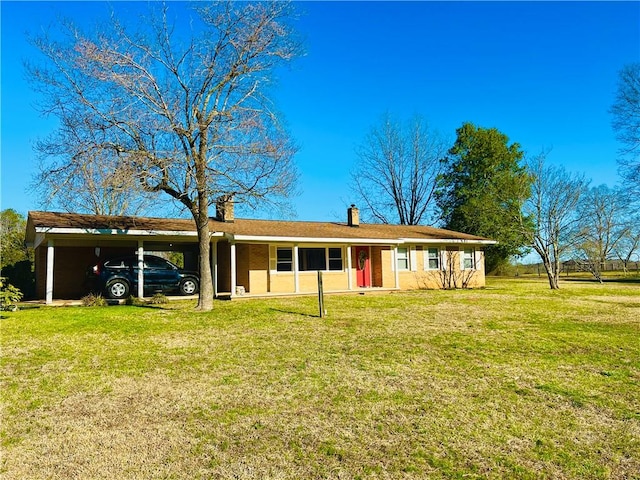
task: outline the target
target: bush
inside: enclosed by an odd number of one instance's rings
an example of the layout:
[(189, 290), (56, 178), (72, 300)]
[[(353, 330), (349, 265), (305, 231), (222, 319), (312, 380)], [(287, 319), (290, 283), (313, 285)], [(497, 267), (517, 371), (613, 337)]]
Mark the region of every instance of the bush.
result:
[(5, 277), (0, 277), (0, 310), (7, 311), (16, 311), (18, 308), (17, 303), (22, 299), (23, 295), (21, 291), (17, 288), (7, 282)]
[(131, 295), (126, 299), (125, 304), (131, 306), (141, 306), (146, 304), (144, 300), (139, 299), (139, 298), (132, 295)]
[(168, 303), (168, 299), (164, 294), (160, 293), (157, 293), (153, 295), (149, 301), (150, 304), (164, 304)]
[(90, 293), (82, 298), (82, 305), (87, 307), (100, 306), (106, 306), (107, 302), (100, 294), (96, 294)]

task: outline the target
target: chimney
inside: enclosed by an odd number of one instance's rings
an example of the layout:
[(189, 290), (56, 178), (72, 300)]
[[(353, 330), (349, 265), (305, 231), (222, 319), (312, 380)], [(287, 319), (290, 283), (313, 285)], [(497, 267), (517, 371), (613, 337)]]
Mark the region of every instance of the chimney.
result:
[(216, 220), (223, 222), (234, 223), (234, 210), (233, 197), (230, 195), (223, 195), (218, 198), (216, 202)]
[(348, 225), (352, 227), (359, 227), (359, 209), (354, 205), (356, 204), (352, 204), (350, 208), (348, 208)]

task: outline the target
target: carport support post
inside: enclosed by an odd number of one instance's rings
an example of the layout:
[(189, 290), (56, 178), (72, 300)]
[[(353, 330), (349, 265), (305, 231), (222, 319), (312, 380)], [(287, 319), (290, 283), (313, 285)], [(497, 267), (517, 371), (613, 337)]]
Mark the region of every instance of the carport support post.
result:
[(234, 242), (230, 242), (230, 257), (231, 263), (230, 267), (231, 273), (230, 271), (231, 277), (231, 297), (235, 297), (236, 295), (237, 272), (236, 245)]
[(137, 294), (138, 298), (142, 299), (144, 296), (144, 254), (143, 241), (139, 240), (138, 243), (137, 256), (138, 254), (138, 276), (137, 281), (138, 285)]
[(52, 304), (53, 300), (53, 293), (54, 271), (54, 240), (48, 240), (47, 249), (46, 276), (45, 304)]

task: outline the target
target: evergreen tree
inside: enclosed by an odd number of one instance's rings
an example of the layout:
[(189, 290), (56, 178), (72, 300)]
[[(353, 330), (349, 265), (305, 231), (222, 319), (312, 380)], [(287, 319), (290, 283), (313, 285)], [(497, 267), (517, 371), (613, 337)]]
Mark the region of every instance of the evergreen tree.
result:
[(489, 129), (478, 127), (471, 123), (465, 123), (456, 131), (457, 138), (445, 161), (445, 169), (440, 178), (437, 201), (444, 227), (497, 240), (499, 244), (486, 248), (486, 271), (493, 271), (511, 256), (524, 253), (526, 241), (519, 223), (522, 202), (530, 193), (531, 177), (520, 163), (524, 156), (519, 144), (515, 143), (510, 144), (507, 136), (494, 128)]

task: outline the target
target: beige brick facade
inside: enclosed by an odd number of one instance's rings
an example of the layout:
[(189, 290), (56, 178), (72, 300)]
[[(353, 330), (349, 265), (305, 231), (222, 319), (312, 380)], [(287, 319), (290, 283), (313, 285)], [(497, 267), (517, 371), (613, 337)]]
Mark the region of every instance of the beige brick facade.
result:
[[(482, 250), (473, 248), (476, 268), (462, 270), (461, 255), (457, 247), (431, 246), (438, 249), (441, 268), (429, 271), (427, 251), (423, 246), (411, 245), (406, 246), (409, 253), (409, 269), (396, 271), (394, 260), (394, 249), (389, 246), (370, 246), (371, 287), (390, 289), (398, 288), (403, 290), (453, 288), (476, 288), (485, 286), (485, 278), (483, 269), (484, 259)], [(255, 244), (237, 244), (236, 248), (237, 260), (237, 285), (242, 286), (247, 294), (290, 293), (312, 293), (318, 290), (316, 271), (298, 271), (296, 289), (296, 274), (292, 271), (276, 271), (274, 267), (274, 259), (270, 258), (270, 247), (273, 254), (277, 245)], [(325, 292), (338, 291), (356, 290), (356, 263), (355, 248), (351, 247), (351, 264), (353, 268), (349, 271), (346, 257), (347, 246), (341, 246), (343, 254), (343, 269), (339, 271), (323, 271), (323, 284)], [(226, 262), (228, 258), (219, 256), (218, 262)], [(219, 269), (219, 274), (226, 275), (227, 269)], [(279, 246), (293, 249), (293, 245), (285, 244)], [(227, 285), (229, 281), (218, 281), (222, 285)], [(348, 281), (351, 274), (351, 285)]]

